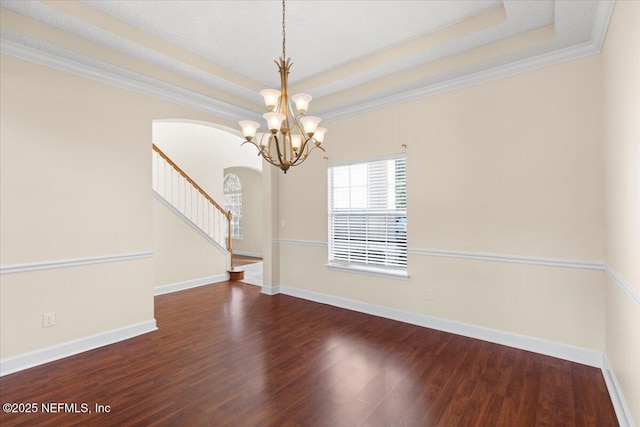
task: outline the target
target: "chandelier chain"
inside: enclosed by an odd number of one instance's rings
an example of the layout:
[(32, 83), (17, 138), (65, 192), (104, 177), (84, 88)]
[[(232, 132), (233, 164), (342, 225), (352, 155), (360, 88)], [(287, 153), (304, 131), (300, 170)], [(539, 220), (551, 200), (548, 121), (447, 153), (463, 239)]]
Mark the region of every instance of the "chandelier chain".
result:
[(286, 57), (286, 0), (281, 0), (282, 6), (282, 57), (275, 61), (279, 71), (281, 84), (280, 90), (272, 89), (264, 89), (259, 92), (263, 97), (268, 111), (262, 116), (267, 120), (268, 131), (257, 135), (260, 124), (250, 120), (239, 121), (245, 140), (243, 144), (248, 143), (253, 144), (265, 161), (279, 168), (286, 174), (289, 168), (303, 163), (315, 149), (325, 151), (322, 144), (327, 129), (317, 126), (322, 120), (318, 117), (305, 115), (312, 97), (308, 94), (298, 93), (290, 98), (295, 104), (297, 115), (290, 104), (287, 83), (291, 63), (291, 59)]
[(286, 59), (286, 49), (285, 45), (286, 41), (285, 26), (285, 0), (282, 0), (282, 49), (283, 53), (282, 57)]

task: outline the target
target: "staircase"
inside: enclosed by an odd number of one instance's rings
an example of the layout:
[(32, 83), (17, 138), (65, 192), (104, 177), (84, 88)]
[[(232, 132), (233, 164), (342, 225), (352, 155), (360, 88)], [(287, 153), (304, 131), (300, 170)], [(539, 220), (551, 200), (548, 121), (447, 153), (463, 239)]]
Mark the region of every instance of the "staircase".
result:
[(152, 188), (155, 194), (171, 207), (173, 211), (198, 229), (223, 251), (228, 252), (228, 263), (227, 267), (231, 281), (243, 279), (243, 271), (233, 269), (233, 252), (231, 242), (231, 212), (227, 212), (166, 155), (156, 145), (152, 144)]

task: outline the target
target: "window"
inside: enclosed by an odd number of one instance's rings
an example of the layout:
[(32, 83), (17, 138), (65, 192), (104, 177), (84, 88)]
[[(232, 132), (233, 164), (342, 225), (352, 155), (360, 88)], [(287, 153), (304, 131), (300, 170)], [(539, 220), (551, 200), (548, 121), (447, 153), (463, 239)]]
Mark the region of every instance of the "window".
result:
[(227, 211), (231, 211), (232, 215), (231, 226), (231, 237), (237, 239), (242, 237), (242, 224), (241, 220), (242, 216), (242, 189), (240, 180), (238, 176), (233, 174), (230, 174), (225, 177), (223, 190), (224, 192), (224, 209)]
[(407, 261), (406, 196), (406, 158), (402, 156), (380, 160), (346, 165), (328, 167), (329, 260), (329, 267), (354, 269), (406, 277)]

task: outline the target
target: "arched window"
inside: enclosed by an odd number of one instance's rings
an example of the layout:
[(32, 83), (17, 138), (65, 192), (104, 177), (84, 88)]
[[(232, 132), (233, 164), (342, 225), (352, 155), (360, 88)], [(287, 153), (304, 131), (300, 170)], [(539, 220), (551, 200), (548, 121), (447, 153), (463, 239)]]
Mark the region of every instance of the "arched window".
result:
[(224, 193), (224, 209), (227, 211), (231, 211), (232, 215), (231, 228), (231, 238), (242, 238), (242, 232), (241, 222), (242, 212), (242, 188), (240, 180), (238, 176), (234, 174), (229, 174), (224, 179), (223, 189)]

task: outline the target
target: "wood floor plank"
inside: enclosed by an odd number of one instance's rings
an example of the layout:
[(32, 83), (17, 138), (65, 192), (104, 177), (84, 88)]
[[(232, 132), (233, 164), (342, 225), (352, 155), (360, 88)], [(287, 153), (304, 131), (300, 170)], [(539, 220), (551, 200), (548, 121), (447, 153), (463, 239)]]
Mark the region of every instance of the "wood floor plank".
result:
[[(92, 413), (65, 412), (25, 414), (1, 413), (0, 425), (7, 426), (330, 426), (612, 426), (618, 425), (601, 372), (597, 369), (507, 347), (281, 295), (265, 296), (258, 287), (226, 282), (155, 297), (158, 331), (0, 378), (1, 402), (88, 404)], [(95, 413), (95, 404), (109, 405), (109, 413)]]

